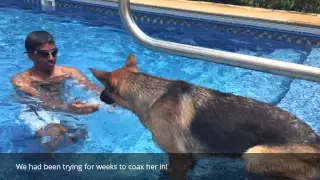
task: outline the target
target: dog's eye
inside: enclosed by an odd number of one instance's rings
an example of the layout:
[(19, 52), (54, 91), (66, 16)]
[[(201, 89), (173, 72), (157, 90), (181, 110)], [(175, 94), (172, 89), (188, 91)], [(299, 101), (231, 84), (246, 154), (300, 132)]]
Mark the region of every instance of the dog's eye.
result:
[(114, 88), (108, 83), (105, 84), (105, 89), (106, 91), (111, 93), (112, 92), (114, 91)]

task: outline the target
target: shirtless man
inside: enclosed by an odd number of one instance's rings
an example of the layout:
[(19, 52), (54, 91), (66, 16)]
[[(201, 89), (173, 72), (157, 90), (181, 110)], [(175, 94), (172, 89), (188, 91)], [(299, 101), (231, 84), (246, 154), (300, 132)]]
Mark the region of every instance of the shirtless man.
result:
[[(40, 99), (43, 103), (43, 107), (48, 110), (55, 111), (59, 111), (80, 114), (87, 114), (92, 113), (98, 110), (98, 105), (92, 104), (87, 104), (83, 101), (75, 101), (70, 104), (66, 104), (61, 97), (61, 96), (66, 79), (73, 78), (83, 85), (86, 90), (91, 90), (99, 95), (103, 89), (88, 80), (84, 75), (74, 68), (70, 67), (56, 65), (58, 49), (55, 45), (55, 41), (51, 34), (45, 31), (34, 31), (28, 35), (25, 41), (25, 46), (26, 52), (29, 58), (33, 63), (33, 67), (12, 77), (11, 80), (12, 85), (18, 90), (30, 96)], [(54, 122), (47, 125), (46, 126), (36, 130), (35, 135), (41, 138), (41, 139), (50, 137), (51, 141), (43, 143), (52, 150), (56, 149), (63, 141), (68, 131), (66, 128), (59, 123)], [(66, 139), (70, 142), (74, 142), (78, 137), (74, 136), (70, 136)]]

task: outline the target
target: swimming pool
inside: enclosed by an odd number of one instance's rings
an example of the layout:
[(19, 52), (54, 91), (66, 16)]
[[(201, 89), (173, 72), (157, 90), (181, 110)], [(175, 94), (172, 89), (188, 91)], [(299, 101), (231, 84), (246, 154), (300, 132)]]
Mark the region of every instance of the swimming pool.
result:
[[(72, 66), (78, 69), (94, 82), (99, 83), (89, 71), (88, 67), (111, 71), (122, 66), (129, 53), (134, 53), (137, 58), (140, 71), (171, 79), (180, 79), (207, 87), (248, 97), (274, 104), (293, 113), (311, 125), (316, 132), (320, 134), (320, 83), (308, 82), (264, 73), (178, 57), (151, 51), (136, 43), (123, 28), (118, 15), (102, 16), (98, 13), (91, 14), (82, 10), (72, 10), (62, 7), (53, 13), (40, 11), (39, 6), (11, 4), (10, 6), (4, 1), (0, 9), (0, 51), (1, 63), (0, 78), (2, 83), (0, 95), (1, 101), (1, 115), (0, 124), (1, 128), (0, 151), (6, 153), (37, 152), (42, 151), (19, 116), (21, 112), (21, 105), (13, 102), (15, 95), (9, 79), (13, 75), (32, 66), (31, 61), (24, 55), (24, 39), (30, 31), (42, 29), (51, 32), (55, 38), (59, 49), (58, 64)], [(201, 28), (196, 31), (190, 27), (179, 28), (173, 25), (158, 25), (150, 26), (150, 23), (139, 23), (145, 32), (153, 37), (177, 42), (214, 48), (223, 50), (315, 66), (320, 66), (320, 46), (293, 43), (267, 38), (255, 38), (251, 36), (229, 32), (219, 26), (215, 28)], [(60, 148), (57, 152), (122, 153), (127, 152), (153, 153), (162, 151), (152, 142), (150, 134), (132, 113), (118, 107), (114, 112), (109, 112), (106, 104), (95, 114), (77, 117), (88, 125), (89, 139), (83, 142), (70, 147)], [(87, 97), (99, 102), (99, 98), (74, 87), (72, 97)]]

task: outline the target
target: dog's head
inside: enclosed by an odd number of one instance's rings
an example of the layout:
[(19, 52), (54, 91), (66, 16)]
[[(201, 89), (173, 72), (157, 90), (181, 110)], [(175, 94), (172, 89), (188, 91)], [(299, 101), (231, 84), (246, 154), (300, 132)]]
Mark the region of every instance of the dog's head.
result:
[(134, 73), (138, 72), (137, 64), (135, 56), (131, 53), (128, 57), (126, 62), (124, 66), (111, 72), (107, 72), (98, 70), (93, 68), (89, 68), (89, 69), (93, 74), (105, 87), (103, 91), (100, 96), (101, 101), (106, 103), (107, 104), (113, 104), (115, 103), (119, 105), (124, 107), (128, 107), (129, 106), (129, 102), (125, 101), (122, 97), (121, 90), (127, 88), (126, 86), (122, 84), (122, 81), (127, 78), (130, 73), (134, 72)]

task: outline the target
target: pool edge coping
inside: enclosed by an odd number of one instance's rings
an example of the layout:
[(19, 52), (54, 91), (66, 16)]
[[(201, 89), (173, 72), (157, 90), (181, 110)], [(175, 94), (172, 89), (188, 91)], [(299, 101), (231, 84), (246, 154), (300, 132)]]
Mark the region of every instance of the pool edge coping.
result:
[[(272, 30), (290, 33), (301, 34), (313, 37), (320, 37), (320, 24), (317, 26), (300, 25), (296, 24), (281, 22), (277, 22), (269, 20), (254, 19), (250, 18), (240, 17), (235, 17), (218, 14), (207, 13), (203, 12), (199, 12), (186, 10), (176, 9), (165, 7), (161, 7), (157, 6), (147, 5), (143, 3), (138, 3), (134, 2), (140, 0), (131, 0), (131, 7), (133, 11), (137, 11), (150, 13), (154, 13), (164, 15), (169, 15), (182, 18), (202, 20), (214, 22), (219, 23), (225, 23), (233, 25), (239, 25), (245, 27), (251, 27), (261, 29)], [(118, 8), (118, 0), (60, 0), (66, 2), (82, 3), (101, 6), (105, 6), (109, 7)], [(185, 0), (171, 0), (173, 1), (190, 2)], [(319, 15), (319, 23), (320, 21), (320, 13)]]
[[(204, 2), (184, 0), (162, 0), (157, 2), (154, 0), (148, 0), (146, 3), (142, 0), (131, 0), (131, 4), (147, 7), (159, 8), (163, 8), (168, 10), (173, 9), (176, 11), (180, 11), (198, 13), (210, 15), (214, 15), (228, 17), (233, 18), (253, 20), (260, 21), (264, 21), (284, 24), (302, 26), (309, 27), (320, 28), (320, 14), (310, 13), (305, 13), (293, 11), (276, 10), (270, 9), (260, 8), (254, 7), (233, 5), (217, 3), (208, 2)], [(96, 1), (117, 3), (118, 0), (88, 0), (92, 2)], [(255, 14), (254, 16), (249, 14), (243, 11), (250, 11), (250, 14)], [(273, 18), (269, 14), (275, 14)], [(285, 19), (284, 20), (283, 15), (286, 15)], [(206, 11), (204, 7), (208, 8)], [(213, 12), (214, 9), (217, 12)], [(233, 11), (227, 11), (231, 9)]]

